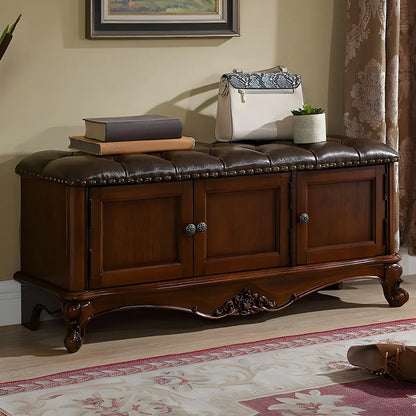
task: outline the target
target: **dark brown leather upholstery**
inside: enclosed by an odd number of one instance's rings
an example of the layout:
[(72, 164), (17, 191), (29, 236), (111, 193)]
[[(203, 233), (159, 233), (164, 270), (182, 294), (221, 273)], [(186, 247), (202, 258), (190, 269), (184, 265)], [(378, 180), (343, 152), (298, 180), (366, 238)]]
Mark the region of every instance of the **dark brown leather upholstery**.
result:
[(29, 175), (74, 186), (80, 186), (169, 181), (205, 178), (223, 176), (248, 175), (293, 170), (308, 170), (374, 164), (383, 164), (398, 160), (398, 153), (387, 146), (367, 139), (345, 139), (329, 139), (325, 142), (305, 145), (297, 145), (289, 141), (245, 143), (229, 143), (197, 144), (195, 150), (170, 151), (159, 153), (136, 154), (105, 156), (94, 156), (79, 152), (61, 151), (41, 151), (26, 157), (16, 166), (16, 172), (21, 175)]

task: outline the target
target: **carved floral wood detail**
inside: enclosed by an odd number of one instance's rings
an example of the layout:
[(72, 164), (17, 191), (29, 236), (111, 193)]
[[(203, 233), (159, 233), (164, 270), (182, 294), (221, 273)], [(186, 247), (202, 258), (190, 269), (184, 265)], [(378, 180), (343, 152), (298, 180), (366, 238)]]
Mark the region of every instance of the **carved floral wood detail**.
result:
[(245, 316), (267, 311), (276, 311), (291, 303), (296, 299), (296, 295), (292, 293), (291, 299), (283, 305), (279, 305), (274, 301), (269, 300), (265, 297), (253, 292), (248, 289), (244, 289), (238, 294), (226, 302), (219, 308), (214, 311), (214, 316), (220, 317), (232, 315), (240, 315)]

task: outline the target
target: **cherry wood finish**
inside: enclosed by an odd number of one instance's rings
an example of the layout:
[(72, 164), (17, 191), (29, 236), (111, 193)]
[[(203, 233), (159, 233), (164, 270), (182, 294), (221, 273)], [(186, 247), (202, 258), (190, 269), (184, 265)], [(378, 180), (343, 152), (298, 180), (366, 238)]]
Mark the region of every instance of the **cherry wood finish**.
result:
[[(25, 283), (22, 305), (23, 324), (33, 329), (37, 327), (41, 307), (53, 313), (59, 303), (68, 331), (64, 341), (67, 351), (74, 352), (81, 348), (88, 322), (96, 316), (127, 308), (152, 308), (175, 309), (212, 319), (233, 315), (247, 315), (264, 311), (277, 311), (312, 292), (350, 280), (363, 278), (380, 279), (386, 300), (392, 306), (400, 306), (408, 300), (408, 294), (400, 287), (401, 277), (400, 256), (394, 253), (392, 220), (394, 212), (390, 196), (392, 185), (390, 164), (367, 167), (323, 170), (149, 184), (85, 187), (71, 187), (22, 176), (22, 270), (14, 275), (17, 280)], [(300, 214), (308, 214), (308, 221), (300, 222)], [(185, 232), (189, 224), (196, 225), (192, 233)], [(207, 228), (196, 226), (205, 223)]]
[(86, 289), (87, 249), (85, 234), (87, 217), (86, 188), (67, 187), (56, 183), (49, 183), (26, 176), (21, 183), (21, 271), (43, 281), (51, 283), (61, 288), (73, 291)]
[(162, 280), (166, 280), (192, 276), (193, 242), (192, 238), (183, 232), (185, 225), (193, 222), (192, 181), (172, 183), (100, 187), (90, 189), (90, 228), (89, 233), (91, 270), (88, 288), (93, 289)]
[[(379, 165), (364, 168), (344, 169), (327, 172), (324, 176), (320, 171), (308, 172), (301, 172), (297, 174), (297, 206), (296, 210), (297, 252), (297, 264), (307, 264), (380, 255), (385, 253), (385, 235), (384, 225), (387, 218), (387, 210), (384, 189), (384, 166)], [(306, 212), (309, 216), (309, 222), (304, 224), (299, 221), (300, 216)]]
[(213, 179), (195, 182), (195, 224), (205, 222), (208, 226), (206, 233), (196, 233), (194, 241), (195, 246), (194, 269), (197, 276), (219, 273), (284, 266), (289, 265), (289, 174), (247, 177), (242, 182), (241, 178), (233, 178)]

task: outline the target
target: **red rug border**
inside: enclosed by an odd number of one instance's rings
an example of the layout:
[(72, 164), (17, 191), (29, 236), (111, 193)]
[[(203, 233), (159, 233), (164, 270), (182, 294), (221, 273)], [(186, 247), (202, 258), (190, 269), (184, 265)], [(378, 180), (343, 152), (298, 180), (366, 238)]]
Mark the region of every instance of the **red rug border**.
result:
[[(225, 353), (243, 348), (247, 348), (266, 343), (286, 342), (295, 339), (300, 340), (304, 340), (311, 337), (315, 337), (331, 335), (342, 335), (355, 330), (366, 330), (375, 329), (396, 324), (416, 324), (416, 318), (410, 318), (378, 323), (345, 327), (331, 330), (311, 332), (302, 334), (277, 337), (243, 343), (239, 343), (186, 352), (156, 356), (89, 367), (85, 367), (47, 375), (34, 378), (30, 378), (0, 383), (0, 396), (24, 392), (32, 390), (55, 387), (47, 380), (59, 378), (66, 378), (72, 380), (64, 385), (82, 383), (96, 378), (83, 376), (79, 374), (97, 371), (107, 371), (112, 369), (129, 367), (132, 365), (138, 366), (148, 364), (149, 362), (156, 363), (178, 359), (179, 357), (186, 358), (208, 353), (213, 354)], [(234, 355), (242, 356), (254, 352), (240, 352)], [(181, 364), (176, 363), (169, 365), (163, 365), (164, 369)], [(15, 392), (5, 391), (7, 389), (12, 390), (16, 387)], [(79, 376), (79, 379), (70, 378), (76, 375)], [(290, 346), (282, 347), (282, 349), (292, 347)], [(102, 376), (98, 378), (105, 378), (106, 374)], [(188, 365), (185, 361), (182, 365)], [(216, 359), (218, 357), (213, 357), (212, 360)], [(21, 386), (21, 384), (26, 384), (26, 386)], [(136, 374), (141, 371), (135, 371)], [(157, 368), (148, 370), (152, 371)]]

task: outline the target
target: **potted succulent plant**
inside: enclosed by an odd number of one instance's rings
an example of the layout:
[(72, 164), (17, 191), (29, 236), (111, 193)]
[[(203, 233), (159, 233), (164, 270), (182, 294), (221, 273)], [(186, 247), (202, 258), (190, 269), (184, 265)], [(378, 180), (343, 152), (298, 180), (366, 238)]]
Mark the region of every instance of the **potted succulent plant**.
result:
[(314, 107), (306, 103), (303, 107), (296, 110), (292, 110), (293, 118), (293, 134), (295, 143), (314, 143), (326, 141), (326, 121), (324, 109)]

